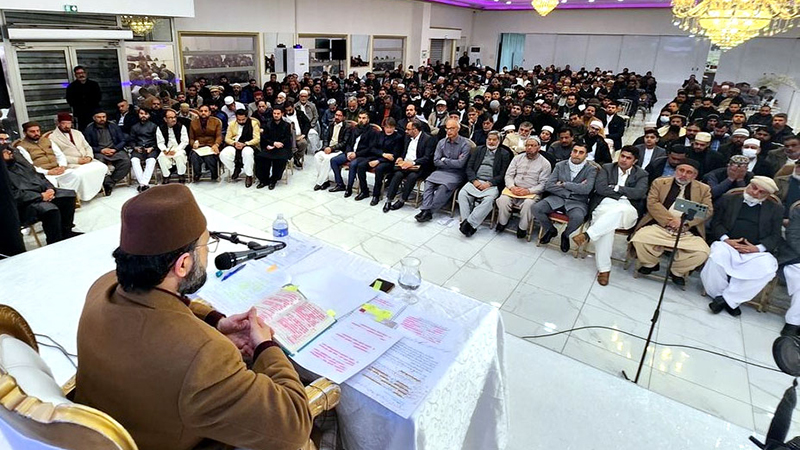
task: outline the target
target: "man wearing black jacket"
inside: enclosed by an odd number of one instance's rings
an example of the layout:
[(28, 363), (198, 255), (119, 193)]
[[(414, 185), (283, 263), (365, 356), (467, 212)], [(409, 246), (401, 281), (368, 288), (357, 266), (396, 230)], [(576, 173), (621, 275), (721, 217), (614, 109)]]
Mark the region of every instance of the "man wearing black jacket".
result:
[[(0, 259), (22, 253), (26, 250), (22, 236), (20, 232), (20, 219), (16, 201), (14, 197), (9, 173), (5, 163), (0, 163)], [(9, 137), (5, 130), (0, 129), (0, 153), (8, 148), (9, 144)]]
[[(383, 208), (384, 212), (401, 209), (409, 198), (418, 180), (426, 178), (434, 169), (433, 156), (437, 142), (436, 138), (423, 131), (423, 123), (417, 119), (411, 121), (406, 125), (403, 152), (394, 165), (394, 171), (387, 189), (387, 199)], [(402, 182), (404, 184), (400, 200), (394, 201), (396, 195)]]
[(468, 157), (466, 167), (467, 182), (458, 193), (458, 201), (461, 218), (460, 232), (468, 237), (472, 236), (480, 225), (491, 212), (495, 201), (499, 196), (504, 186), (504, 177), (513, 156), (512, 152), (506, 147), (500, 145), (500, 133), (492, 130), (487, 136), (486, 144), (476, 148)]
[[(366, 111), (360, 111), (358, 115), (358, 122), (348, 142), (344, 153), (331, 159), (330, 164), (334, 174), (336, 185), (328, 191), (331, 192), (337, 192), (344, 191), (344, 198), (352, 196), (352, 189), (357, 173), (358, 165), (367, 163), (367, 159), (377, 133), (371, 128), (369, 116)], [(346, 187), (341, 175), (341, 166), (349, 162), (349, 171), (347, 184)]]
[(690, 149), (687, 154), (687, 157), (698, 161), (700, 168), (698, 177), (702, 179), (706, 174), (714, 170), (725, 166), (727, 162), (727, 158), (718, 152), (712, 152), (709, 148), (711, 139), (711, 135), (706, 132), (699, 132), (695, 138)]
[(113, 167), (112, 173), (106, 176), (103, 185), (105, 196), (110, 195), (115, 185), (129, 174), (131, 170), (131, 158), (125, 150), (126, 138), (121, 128), (113, 122), (108, 122), (106, 113), (99, 110), (93, 115), (93, 123), (86, 128), (84, 135), (88, 143), (93, 149), (95, 159)]
[(625, 120), (621, 117), (617, 115), (618, 109), (618, 103), (612, 100), (606, 107), (607, 118), (606, 119), (606, 135), (605, 137), (613, 141), (615, 150), (622, 149), (622, 139), (625, 129)]
[(369, 205), (373, 206), (379, 204), (384, 178), (392, 170), (394, 163), (402, 154), (404, 141), (403, 134), (396, 131), (397, 123), (393, 118), (389, 117), (384, 121), (383, 132), (377, 133), (367, 156), (367, 162), (358, 165), (357, 174), (359, 180), (360, 192), (355, 198), (357, 202), (370, 196), (367, 181), (367, 171), (371, 169), (374, 170), (375, 182), (373, 189), (373, 198)]
[(56, 188), (25, 159), (17, 150), (13, 150), (6, 147), (2, 151), (3, 163), (8, 172), (12, 193), (22, 223), (30, 223), (40, 220), (47, 239), (47, 243), (51, 244), (81, 234), (72, 231), (76, 196), (75, 191)]
[(266, 124), (261, 140), (261, 150), (255, 156), (255, 172), (259, 182), (256, 189), (260, 189), (268, 185), (270, 190), (274, 189), (278, 181), (282, 178), (287, 162), (292, 156), (291, 142), (293, 132), (289, 123), (283, 119), (283, 112), (279, 107), (272, 110), (273, 119)]

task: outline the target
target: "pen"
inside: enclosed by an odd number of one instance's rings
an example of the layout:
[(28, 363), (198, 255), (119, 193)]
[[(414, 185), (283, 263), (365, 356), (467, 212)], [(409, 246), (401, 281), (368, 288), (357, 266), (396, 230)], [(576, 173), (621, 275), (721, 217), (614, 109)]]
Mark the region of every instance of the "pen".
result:
[(224, 281), (245, 267), (245, 264), (242, 265), (234, 269), (233, 271), (229, 272), (222, 277), (221, 282)]

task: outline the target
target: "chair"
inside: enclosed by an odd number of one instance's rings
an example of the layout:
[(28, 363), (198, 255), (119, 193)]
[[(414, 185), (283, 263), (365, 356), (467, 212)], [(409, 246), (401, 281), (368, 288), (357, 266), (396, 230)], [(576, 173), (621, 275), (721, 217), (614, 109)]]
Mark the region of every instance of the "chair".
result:
[(43, 245), (41, 241), (35, 228), (36, 221), (32, 223), (27, 223), (22, 225), (21, 228), (23, 230), (28, 229), (29, 233), (34, 239), (38, 247), (43, 247)]
[[(569, 217), (565, 214), (560, 212), (555, 211), (548, 214), (548, 218), (553, 222), (554, 226), (563, 225), (565, 228), (569, 221)], [(544, 231), (543, 227), (540, 227), (538, 237), (539, 242), (544, 235)], [(586, 224), (584, 223), (575, 231), (578, 233), (582, 233)], [(576, 248), (573, 253), (574, 258), (578, 258), (578, 253), (579, 249)], [(556, 246), (561, 245), (555, 241), (551, 241), (550, 245)], [(542, 246), (537, 240), (537, 247)]]
[[(624, 259), (615, 258), (612, 254), (611, 260), (622, 262), (624, 270), (627, 270), (630, 266), (632, 259), (630, 253), (626, 251), (626, 255)], [(588, 253), (594, 253), (588, 251), (588, 244), (584, 244), (584, 245), (578, 248), (576, 252), (577, 256), (581, 258), (581, 259), (585, 259)], [(632, 233), (634, 228), (628, 229), (619, 228), (614, 231), (615, 236), (619, 235), (623, 236), (627, 239)]]
[[(532, 239), (535, 226), (535, 221), (530, 219), (528, 227), (526, 239), (529, 243)], [(492, 229), (496, 224), (495, 220), (496, 218), (495, 214), (497, 211), (497, 207), (496, 202), (492, 212)], [(521, 212), (522, 208), (521, 205), (512, 205), (512, 214)], [(506, 227), (505, 232), (516, 233), (516, 229), (510, 227)], [(511, 220), (508, 221), (511, 223)]]
[(19, 313), (7, 305), (0, 305), (0, 427), (13, 448), (40, 449), (63, 449), (136, 450), (137, 446), (127, 431), (109, 415), (92, 408), (71, 402), (55, 381), (49, 368), (38, 354), (38, 347), (32, 330)]

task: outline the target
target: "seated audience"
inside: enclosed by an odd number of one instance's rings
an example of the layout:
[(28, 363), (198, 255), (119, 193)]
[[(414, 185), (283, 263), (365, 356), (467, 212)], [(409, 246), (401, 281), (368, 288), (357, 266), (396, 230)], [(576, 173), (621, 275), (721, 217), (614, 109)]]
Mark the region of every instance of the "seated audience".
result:
[(511, 150), (516, 155), (525, 152), (526, 148), (526, 142), (530, 137), (533, 130), (533, 125), (529, 122), (522, 122), (519, 127), (519, 132), (511, 131), (505, 135), (503, 145)]
[[(660, 270), (659, 260), (664, 251), (674, 246), (676, 233), (682, 233), (669, 276), (676, 285), (685, 286), (685, 277), (693, 270), (705, 262), (709, 253), (709, 247), (705, 241), (705, 223), (713, 213), (712, 199), (709, 186), (697, 180), (699, 172), (699, 164), (696, 160), (687, 158), (676, 167), (674, 176), (660, 178), (652, 182), (647, 199), (647, 213), (638, 223), (635, 232), (630, 240), (638, 260), (637, 269), (640, 273), (647, 275)], [(680, 227), (682, 213), (674, 209), (675, 201), (680, 198), (709, 206), (707, 215), (702, 218), (696, 217)]]
[(106, 196), (110, 195), (115, 185), (128, 176), (131, 170), (130, 157), (126, 150), (126, 137), (122, 130), (116, 123), (107, 121), (107, 114), (99, 109), (93, 116), (93, 123), (88, 125), (84, 132), (86, 140), (92, 148), (95, 159), (111, 167), (111, 173), (106, 175), (103, 184), (104, 192)]
[(753, 176), (752, 172), (748, 171), (749, 159), (743, 155), (735, 155), (730, 157), (727, 167), (716, 169), (706, 174), (703, 180), (711, 189), (712, 196), (715, 206), (718, 199), (722, 198), (724, 194), (733, 189), (746, 187), (750, 182)]
[(791, 303), (785, 314), (785, 325), (780, 333), (783, 336), (796, 336), (800, 335), (800, 205), (791, 204), (788, 215), (789, 219), (785, 231), (785, 241), (779, 250), (778, 261), (785, 277), (788, 293), (791, 298)]
[[(365, 111), (360, 111), (358, 115), (358, 121), (350, 137), (350, 141), (346, 144), (346, 148), (344, 153), (331, 159), (330, 163), (335, 179), (335, 186), (328, 191), (331, 192), (337, 192), (344, 191), (344, 198), (352, 196), (352, 189), (355, 182), (359, 164), (367, 164), (367, 156), (370, 154), (373, 143), (378, 133), (372, 127), (369, 122), (369, 114)], [(341, 167), (346, 164), (349, 164), (348, 180), (345, 186), (341, 173)]]
[(329, 174), (331, 167), (330, 163), (333, 158), (341, 154), (349, 141), (352, 134), (352, 126), (344, 121), (344, 112), (337, 109), (333, 117), (333, 122), (324, 127), (325, 131), (322, 142), (322, 148), (314, 154), (317, 165), (316, 183), (314, 187), (315, 191), (329, 188), (330, 184), (329, 178)]
[(293, 163), (295, 168), (299, 169), (303, 168), (304, 157), (309, 145), (308, 135), (311, 129), (311, 124), (308, 118), (302, 111), (296, 111), (293, 103), (287, 101), (284, 112), (284, 120), (288, 122), (292, 125), (292, 129), (295, 135), (295, 139), (293, 153)]
[(580, 247), (590, 241), (594, 243), (598, 284), (605, 286), (609, 281), (611, 266), (611, 257), (615, 230), (620, 229), (627, 230), (635, 226), (648, 191), (648, 173), (636, 164), (639, 155), (636, 147), (626, 146), (622, 148), (617, 162), (605, 164), (598, 172), (594, 187), (595, 195), (592, 202), (595, 206), (591, 218), (591, 225), (583, 232), (573, 237), (573, 241)]
[(590, 124), (584, 139), (584, 144), (588, 151), (587, 158), (588, 161), (593, 161), (600, 165), (612, 162), (612, 159), (609, 147), (602, 135), (603, 126), (602, 122), (598, 120), (594, 120)]
[(513, 154), (507, 147), (500, 145), (500, 132), (493, 131), (488, 134), (486, 144), (478, 147), (469, 154), (465, 168), (467, 182), (460, 190), (457, 197), (461, 220), (460, 229), (461, 233), (468, 237), (472, 236), (480, 225), (492, 211), (494, 203), (504, 188), (504, 178)]
[(772, 136), (772, 142), (779, 144), (783, 144), (786, 138), (794, 134), (793, 128), (787, 125), (788, 117), (787, 113), (778, 113), (773, 116), (772, 123), (770, 129), (770, 133)]
[(73, 123), (72, 116), (68, 113), (58, 113), (57, 128), (51, 132), (49, 137), (53, 145), (58, 147), (64, 155), (68, 163), (67, 167), (74, 170), (76, 175), (81, 178), (81, 183), (76, 190), (79, 199), (85, 201), (91, 200), (101, 191), (108, 170), (107, 166), (93, 157), (94, 151), (80, 131), (72, 129)]
[(772, 179), (764, 176), (755, 176), (743, 191), (729, 192), (719, 202), (712, 220), (710, 254), (700, 275), (704, 289), (713, 300), (708, 306), (714, 314), (720, 313), (723, 309), (733, 316), (741, 315), (740, 304), (752, 300), (776, 274), (778, 267), (777, 259), (773, 255), (781, 243), (781, 227), (784, 214), (782, 205), (778, 202), (773, 202), (768, 198), (777, 191), (778, 187)]
[(157, 158), (157, 161), (162, 172), (162, 184), (168, 184), (170, 180), (172, 167), (175, 167), (178, 175), (180, 183), (184, 183), (188, 159), (186, 151), (189, 145), (189, 136), (188, 129), (183, 123), (178, 120), (178, 114), (173, 110), (166, 110), (164, 117), (164, 124), (158, 127), (156, 134), (156, 145), (160, 152)]
[[(55, 187), (16, 149), (4, 147), (2, 151), (3, 163), (7, 169), (12, 195), (17, 207), (21, 223), (26, 224), (41, 221), (48, 245), (80, 234), (72, 230), (74, 226), (73, 220), (76, 202), (76, 195), (74, 191)], [(1, 137), (6, 132), (0, 132)]]
[(283, 110), (275, 107), (272, 111), (273, 120), (266, 124), (261, 139), (261, 151), (255, 155), (255, 172), (259, 182), (256, 188), (261, 189), (267, 185), (271, 191), (282, 178), (288, 161), (292, 158), (292, 132), (291, 124), (283, 119)]
[(356, 170), (359, 183), (360, 191), (354, 200), (359, 201), (370, 196), (367, 180), (367, 170), (374, 171), (374, 184), (370, 206), (377, 205), (380, 201), (384, 178), (392, 172), (396, 160), (402, 155), (404, 144), (404, 135), (396, 131), (397, 123), (391, 116), (384, 120), (383, 130), (375, 135), (365, 163), (359, 164)]
[(193, 181), (197, 182), (200, 180), (203, 164), (209, 170), (212, 183), (218, 179), (218, 169), (220, 146), (222, 142), (223, 131), (223, 124), (220, 119), (211, 116), (211, 108), (207, 103), (198, 108), (199, 117), (191, 122), (189, 129), (189, 138), (192, 145), (192, 149), (189, 153), (189, 159), (191, 163), (193, 171)]
[(779, 189), (777, 195), (784, 206), (785, 219), (789, 219), (789, 212), (796, 201), (800, 201), (800, 165), (792, 165), (790, 166), (785, 166), (780, 173), (777, 174), (774, 179)]
[(713, 152), (709, 150), (709, 144), (711, 140), (710, 134), (705, 132), (699, 132), (692, 143), (687, 153), (687, 157), (698, 162), (699, 166), (699, 172), (698, 177), (702, 178), (706, 174), (714, 170), (725, 166), (727, 161), (725, 157), (718, 152)]
[(658, 133), (653, 127), (648, 129), (645, 129), (642, 143), (634, 146), (638, 149), (639, 157), (636, 161), (637, 166), (647, 169), (651, 162), (657, 160), (662, 157), (666, 156), (666, 152), (665, 148), (657, 146), (659, 138)]
[[(424, 180), (434, 169), (433, 158), (437, 143), (434, 137), (423, 131), (422, 122), (416, 119), (406, 124), (403, 152), (395, 162), (386, 193), (387, 197), (383, 209), (384, 213), (402, 208), (410, 196), (418, 180)], [(395, 201), (396, 196), (402, 185), (402, 191), (400, 199)]]
[(725, 143), (720, 145), (717, 151), (719, 153), (724, 157), (729, 159), (732, 156), (742, 154), (742, 147), (745, 140), (749, 138), (750, 134), (748, 130), (744, 128), (739, 128), (732, 133)]
[(570, 128), (562, 129), (559, 134), (559, 141), (551, 145), (548, 151), (554, 158), (556, 162), (561, 162), (570, 158), (574, 145), (574, 136), (573, 132)]
[(753, 173), (755, 175), (765, 176), (769, 178), (773, 177), (776, 171), (773, 167), (767, 160), (767, 153), (761, 151), (761, 146), (764, 143), (758, 139), (750, 138), (743, 142), (742, 150), (742, 155), (748, 158), (748, 171)]
[(498, 218), (495, 230), (500, 233), (507, 227), (513, 208), (520, 208), (520, 217), (516, 233), (518, 238), (526, 237), (530, 223), (533, 218), (533, 205), (537, 202), (544, 191), (548, 179), (552, 171), (551, 163), (541, 154), (541, 147), (537, 138), (531, 137), (525, 141), (526, 151), (522, 154), (516, 155), (511, 161), (505, 175), (505, 188), (495, 202), (498, 208)]
[(427, 177), (420, 211), (414, 218), (420, 223), (432, 220), (433, 212), (445, 206), (452, 197), (456, 189), (463, 185), (466, 177), (465, 168), (470, 151), (470, 146), (467, 139), (459, 135), (461, 126), (457, 119), (451, 118), (445, 122), (446, 138), (440, 140), (436, 147), (434, 158), (435, 171)]
[(559, 234), (548, 215), (553, 212), (558, 211), (565, 213), (569, 218), (567, 226), (561, 235), (560, 250), (566, 253), (570, 248), (570, 236), (583, 223), (588, 211), (589, 195), (593, 190), (598, 170), (596, 165), (587, 161), (587, 150), (585, 146), (576, 144), (572, 149), (570, 159), (556, 163), (545, 185), (545, 190), (549, 195), (534, 204), (532, 212), (542, 228), (542, 236), (538, 244), (546, 245)]
[[(131, 131), (128, 137), (127, 145), (131, 150), (132, 171), (138, 183), (137, 191), (141, 192), (149, 188), (149, 183), (155, 169), (157, 158), (160, 152), (156, 144), (156, 135), (158, 130), (158, 126), (149, 120), (151, 114), (143, 108), (138, 111), (140, 121), (131, 127)], [(145, 165), (144, 171), (142, 168), (143, 161)]]
[(246, 110), (242, 109), (236, 112), (235, 120), (229, 123), (225, 139), (226, 147), (219, 153), (219, 159), (227, 170), (231, 172), (231, 181), (237, 181), (243, 170), (245, 175), (245, 188), (249, 188), (253, 183), (255, 154), (260, 145), (261, 133), (260, 123), (257, 119), (248, 117)]
[(767, 161), (778, 173), (786, 166), (795, 165), (800, 157), (800, 136), (791, 135), (793, 136), (787, 136), (784, 140), (784, 147), (779, 147), (768, 152)]

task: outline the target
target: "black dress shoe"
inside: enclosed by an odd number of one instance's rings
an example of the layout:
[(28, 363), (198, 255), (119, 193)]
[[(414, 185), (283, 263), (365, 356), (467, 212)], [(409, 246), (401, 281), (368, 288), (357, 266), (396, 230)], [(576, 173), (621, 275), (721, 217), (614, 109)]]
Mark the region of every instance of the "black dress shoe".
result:
[(421, 214), (416, 217), (416, 220), (421, 223), (427, 222), (431, 220), (433, 216), (431, 212), (428, 210), (424, 210)]
[(780, 333), (781, 336), (787, 336), (789, 337), (794, 336), (798, 336), (800, 333), (800, 326), (788, 324), (787, 322), (783, 328)]
[(113, 184), (104, 184), (103, 187), (104, 195), (106, 196), (110, 196), (113, 190), (114, 186)]
[(546, 232), (545, 233), (539, 241), (540, 245), (548, 245), (553, 238), (557, 236), (558, 233), (556, 229), (552, 228)]
[(527, 230), (518, 228), (516, 232), (516, 235), (518, 239), (522, 239), (527, 237)]
[(329, 189), (329, 192), (336, 192), (345, 191), (345, 186), (338, 184), (333, 187), (334, 188)]
[(378, 197), (373, 197), (370, 203), (370, 206), (374, 206), (378, 204), (380, 202), (380, 198)]
[(270, 183), (268, 187), (270, 191), (271, 190), (274, 190), (276, 186), (276, 183), (272, 182), (274, 183)]
[(267, 183), (261, 182), (259, 182), (256, 187), (256, 189), (261, 189), (267, 186)]
[(503, 232), (506, 228), (507, 224), (503, 224), (497, 223), (495, 227), (495, 231), (498, 233)]
[(200, 181), (200, 177), (199, 175), (195, 175), (194, 177), (193, 175), (193, 182), (198, 182)]
[(166, 185), (170, 183), (170, 178), (169, 176), (162, 178), (162, 185)]
[(741, 315), (741, 311), (740, 307), (732, 308), (726, 302), (724, 306), (725, 310), (733, 317), (737, 317)]
[(369, 193), (365, 191), (361, 191), (355, 198), (356, 201), (360, 201), (369, 197), (370, 195)]
[(570, 241), (569, 237), (566, 233), (562, 233), (560, 245), (560, 250), (564, 253), (565, 253), (569, 252), (570, 248)]
[(726, 303), (722, 296), (718, 296), (713, 299), (708, 305), (709, 309), (711, 310), (713, 314), (719, 314), (725, 307)]
[(390, 202), (386, 202), (383, 207), (382, 209), (384, 213), (388, 213), (391, 209), (391, 205)]
[(320, 185), (315, 185), (313, 189), (314, 191), (318, 191), (320, 190), (324, 188)]
[(404, 205), (404, 201), (400, 200), (398, 200), (391, 205), (390, 209), (393, 210), (397, 210), (401, 209)]
[(326, 181), (321, 185), (321, 189), (328, 189), (330, 187), (331, 183), (330, 181)]
[(253, 182), (253, 177), (251, 176), (246, 176), (245, 181), (245, 188), (249, 188), (252, 186)]
[[(184, 175), (179, 175), (179, 183), (181, 184), (185, 184), (186, 182), (186, 176)], [(250, 177), (251, 179), (251, 185), (252, 183), (252, 177)]]
[(657, 263), (656, 265), (650, 268), (643, 266), (638, 269), (638, 272), (645, 275), (648, 275), (652, 273), (656, 272), (660, 270), (660, 264)]
[(681, 277), (670, 273), (670, 277), (673, 283), (678, 286), (683, 287), (687, 284), (684, 277)]
[(461, 233), (468, 237), (470, 237), (476, 231), (467, 220), (464, 220), (460, 225), (459, 229)]
[(352, 190), (345, 190), (344, 197), (345, 198), (349, 198), (353, 194)]
[(148, 185), (145, 185), (141, 186), (142, 190), (142, 192), (143, 192), (149, 189), (151, 187)]
[(238, 181), (238, 179), (241, 173), (241, 170), (239, 169), (235, 169), (232, 174), (231, 177), (231, 181)]

